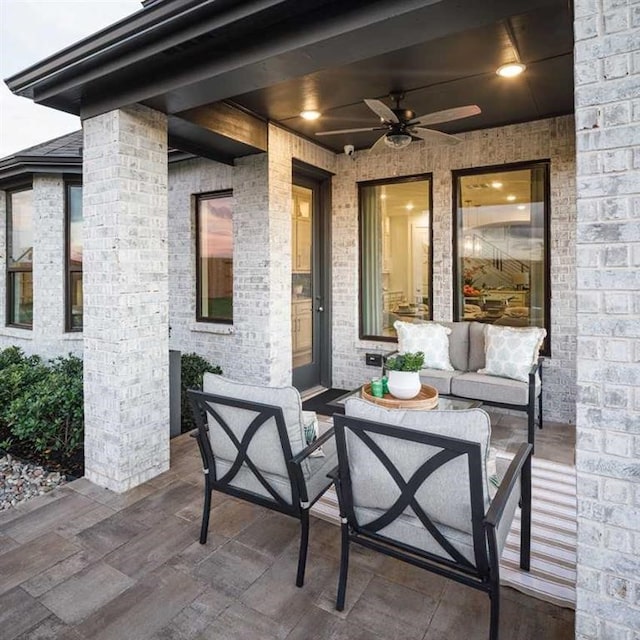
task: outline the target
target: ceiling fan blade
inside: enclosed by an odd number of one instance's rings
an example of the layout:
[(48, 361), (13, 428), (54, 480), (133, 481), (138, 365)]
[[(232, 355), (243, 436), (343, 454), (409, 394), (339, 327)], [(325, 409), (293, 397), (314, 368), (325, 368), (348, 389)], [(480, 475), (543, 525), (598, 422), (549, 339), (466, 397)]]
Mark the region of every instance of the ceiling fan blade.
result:
[(386, 146), (385, 141), (386, 136), (387, 134), (386, 133), (380, 137), (371, 147), (368, 151), (378, 151)]
[(412, 120), (409, 124), (416, 125), (427, 125), (446, 122), (480, 114), (482, 110), (476, 105), (468, 105), (466, 106), (458, 107), (435, 112), (423, 115)]
[(363, 132), (368, 132), (378, 130), (382, 127), (367, 127), (365, 128), (355, 128), (349, 129), (333, 130), (320, 132), (316, 132), (315, 135), (320, 136), (343, 134)]
[(442, 144), (442, 143), (451, 145), (461, 143), (462, 139), (458, 137), (435, 130), (416, 127), (411, 129), (410, 128), (410, 133), (415, 136), (420, 138), (425, 141), (437, 144)]
[(365, 104), (385, 122), (399, 123), (399, 120), (395, 113), (389, 107), (379, 100), (375, 99), (364, 99)]

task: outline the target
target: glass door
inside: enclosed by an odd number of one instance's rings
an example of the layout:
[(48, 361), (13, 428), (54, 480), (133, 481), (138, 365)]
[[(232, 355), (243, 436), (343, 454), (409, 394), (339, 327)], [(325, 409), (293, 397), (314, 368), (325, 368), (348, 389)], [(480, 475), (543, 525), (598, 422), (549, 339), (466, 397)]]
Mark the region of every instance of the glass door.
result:
[(330, 349), (326, 347), (327, 319), (325, 264), (323, 257), (323, 248), (322, 181), (304, 175), (294, 174), (294, 183), (292, 189), (292, 236), (291, 307), (293, 384), (300, 390), (308, 389), (322, 384), (328, 370), (328, 362), (330, 358)]

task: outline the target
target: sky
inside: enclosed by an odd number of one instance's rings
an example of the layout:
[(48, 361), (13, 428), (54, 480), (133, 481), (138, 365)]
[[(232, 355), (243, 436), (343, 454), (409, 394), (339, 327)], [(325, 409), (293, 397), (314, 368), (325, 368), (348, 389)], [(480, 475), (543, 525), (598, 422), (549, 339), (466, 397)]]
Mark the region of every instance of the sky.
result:
[(5, 85), (4, 80), (64, 48), (141, 9), (141, 0), (0, 0), (0, 158), (37, 144), (79, 129), (81, 125), (78, 117), (35, 104), (30, 100), (14, 96)]

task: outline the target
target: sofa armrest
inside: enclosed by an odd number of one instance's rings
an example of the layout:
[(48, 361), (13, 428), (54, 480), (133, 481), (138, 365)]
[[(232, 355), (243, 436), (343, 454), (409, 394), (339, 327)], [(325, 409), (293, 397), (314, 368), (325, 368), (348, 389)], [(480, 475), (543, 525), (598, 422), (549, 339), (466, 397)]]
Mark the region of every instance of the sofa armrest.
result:
[(302, 462), (304, 460), (323, 444), (329, 440), (330, 438), (334, 436), (334, 427), (332, 427), (320, 436), (291, 459), (292, 464), (299, 466)]

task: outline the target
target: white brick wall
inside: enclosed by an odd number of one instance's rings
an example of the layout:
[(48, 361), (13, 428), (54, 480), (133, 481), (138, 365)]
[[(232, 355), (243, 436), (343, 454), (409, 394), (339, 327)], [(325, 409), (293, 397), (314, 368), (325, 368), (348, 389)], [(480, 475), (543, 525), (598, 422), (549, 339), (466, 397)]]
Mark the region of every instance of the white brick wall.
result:
[(579, 330), (577, 356), (578, 579), (576, 637), (580, 640), (638, 640), (640, 634), (640, 300), (637, 293), (640, 285), (640, 69), (640, 3), (627, 0), (575, 0), (576, 129), (577, 133), (577, 314)]
[[(64, 306), (65, 302), (64, 225), (64, 183), (61, 175), (37, 175), (33, 177), (34, 260), (33, 265), (34, 291), (34, 321), (32, 330), (5, 326), (6, 320), (6, 272), (0, 279), (0, 349), (17, 344), (28, 354), (37, 354), (47, 359), (70, 353), (82, 354), (82, 333), (65, 333)], [(4, 192), (0, 192), (0, 264), (6, 265), (6, 198)]]
[[(202, 159), (183, 162), (171, 166), (169, 175), (170, 249), (171, 348), (186, 352), (196, 352), (222, 367), (224, 374), (236, 379), (276, 385), (291, 384), (291, 336), (290, 315), (291, 293), (291, 182), (292, 158), (296, 158), (327, 170), (333, 170), (335, 155), (272, 125), (269, 129), (269, 154), (260, 154), (237, 160), (235, 168)], [(233, 188), (234, 268), (234, 327), (195, 322), (195, 201), (191, 194)]]
[(117, 491), (125, 491), (169, 468), (168, 305), (167, 130), (165, 116), (145, 107), (135, 106), (88, 119), (84, 123), (83, 211), (84, 216), (84, 354), (85, 398), (85, 474), (91, 481)]
[(386, 151), (378, 154), (356, 153), (355, 161), (343, 155), (338, 156), (333, 187), (333, 275), (334, 279), (333, 300), (334, 321), (333, 336), (334, 367), (333, 382), (335, 387), (351, 388), (366, 381), (376, 370), (364, 365), (364, 353), (370, 351), (389, 351), (393, 344), (360, 340), (358, 336), (358, 217), (357, 182), (361, 181), (424, 173), (433, 173), (433, 246), (434, 319), (450, 320), (453, 314), (452, 199), (452, 170), (543, 159), (551, 159), (551, 339), (552, 358), (545, 360), (544, 371), (545, 386), (543, 400), (546, 419), (573, 422), (575, 418), (575, 355), (576, 333), (575, 304), (575, 138), (573, 118), (563, 117), (462, 134), (464, 142), (452, 147), (431, 147), (423, 143), (415, 143), (400, 152)]

